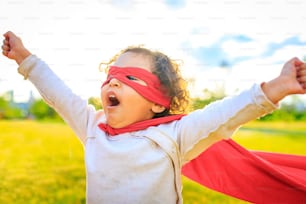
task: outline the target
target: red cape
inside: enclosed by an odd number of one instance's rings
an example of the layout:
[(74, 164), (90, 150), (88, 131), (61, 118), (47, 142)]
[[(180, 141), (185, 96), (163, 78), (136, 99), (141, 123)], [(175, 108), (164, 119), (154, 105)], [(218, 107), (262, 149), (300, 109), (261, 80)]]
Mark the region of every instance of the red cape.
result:
[[(213, 145), (193, 160), (183, 166), (182, 171), (183, 175), (207, 187), (231, 196), (254, 203), (280, 204), (306, 204), (306, 156), (300, 156), (283, 154), (248, 151), (230, 139), (220, 141)], [(148, 127), (180, 119), (183, 115), (172, 115), (174, 116), (163, 117), (140, 122), (131, 125), (123, 128), (115, 129), (103, 123), (99, 124), (100, 129), (114, 136), (118, 134), (130, 131), (134, 131), (144, 129)]]
[(299, 156), (283, 154), (248, 151), (230, 139), (228, 140), (223, 140), (213, 145), (199, 156), (195, 159), (183, 166), (182, 173), (187, 177), (207, 187), (231, 196), (254, 203), (268, 203), (297, 204), (306, 204), (306, 156)]

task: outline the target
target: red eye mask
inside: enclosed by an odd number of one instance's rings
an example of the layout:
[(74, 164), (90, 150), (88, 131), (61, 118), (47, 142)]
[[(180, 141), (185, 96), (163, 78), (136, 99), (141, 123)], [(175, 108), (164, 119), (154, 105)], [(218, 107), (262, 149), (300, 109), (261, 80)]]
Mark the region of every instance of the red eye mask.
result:
[[(159, 80), (157, 76), (146, 70), (141, 68), (133, 67), (124, 67), (110, 66), (107, 79), (103, 84), (102, 87), (107, 84), (109, 83), (112, 78), (115, 78), (134, 89), (137, 92), (141, 95), (148, 100), (168, 108), (170, 107), (171, 98), (167, 96), (166, 95), (164, 91), (163, 91)], [(128, 78), (133, 77), (134, 77), (145, 82), (146, 84), (147, 85), (143, 85)]]

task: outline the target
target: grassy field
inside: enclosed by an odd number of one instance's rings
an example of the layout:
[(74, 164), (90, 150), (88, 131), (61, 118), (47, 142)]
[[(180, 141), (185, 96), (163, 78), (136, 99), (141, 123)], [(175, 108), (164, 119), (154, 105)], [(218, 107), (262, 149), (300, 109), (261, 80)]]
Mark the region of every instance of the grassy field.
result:
[[(78, 140), (67, 125), (60, 123), (53, 123), (29, 121), (0, 121), (0, 203), (29, 204), (43, 203), (72, 204), (85, 203), (85, 170), (83, 158), (83, 148)], [(294, 122), (290, 123), (286, 122), (267, 122), (263, 123), (256, 122), (252, 122), (240, 129), (234, 136), (234, 140), (251, 150), (252, 149), (306, 155), (306, 122)], [(184, 203), (188, 204), (197, 203), (241, 204), (246, 202), (235, 199), (202, 187), (184, 178), (183, 179), (184, 189), (183, 191)]]

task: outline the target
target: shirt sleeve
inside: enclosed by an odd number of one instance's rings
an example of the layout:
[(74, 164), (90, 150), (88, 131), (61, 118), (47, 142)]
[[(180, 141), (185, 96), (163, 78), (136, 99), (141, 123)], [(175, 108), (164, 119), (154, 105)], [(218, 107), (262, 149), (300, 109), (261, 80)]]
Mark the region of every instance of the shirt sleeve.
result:
[(248, 90), (243, 91), (238, 96), (227, 97), (222, 100), (214, 102), (202, 109), (197, 110), (182, 118), (178, 123), (178, 141), (183, 158), (183, 162), (187, 162), (194, 158), (214, 143), (222, 139), (231, 137), (236, 130), (242, 125), (250, 121), (262, 116), (275, 110), (278, 106), (274, 104), (266, 97), (259, 84), (255, 84)]
[(18, 71), (25, 79), (29, 79), (34, 85), (37, 89), (46, 103), (56, 110), (66, 123), (71, 127), (81, 140), (84, 143), (86, 139), (86, 135), (87, 127), (89, 122), (90, 115), (94, 114), (95, 111), (93, 107), (88, 105), (87, 100), (85, 100), (73, 93), (71, 89), (51, 70), (47, 64), (34, 55), (30, 55), (19, 65)]

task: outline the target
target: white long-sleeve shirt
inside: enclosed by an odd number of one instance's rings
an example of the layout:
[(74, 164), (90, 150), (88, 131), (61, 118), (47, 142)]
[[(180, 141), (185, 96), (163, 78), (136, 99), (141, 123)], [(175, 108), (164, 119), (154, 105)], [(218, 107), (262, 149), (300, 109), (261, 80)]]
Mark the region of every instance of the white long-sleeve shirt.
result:
[[(224, 138), (230, 137), (239, 126), (247, 122), (272, 111), (277, 107), (267, 99), (260, 86), (256, 84), (249, 89), (234, 97), (229, 97), (209, 105), (202, 109), (193, 112), (176, 121), (148, 128), (144, 130), (126, 133), (115, 136), (109, 136), (98, 127), (99, 123), (106, 121), (103, 110), (96, 111), (92, 106), (69, 89), (62, 80), (55, 75), (45, 62), (39, 59), (35, 55), (31, 55), (22, 62), (17, 71), (34, 84), (46, 102), (58, 112), (74, 131), (85, 147), (85, 156), (87, 185), (86, 199), (88, 204), (105, 203), (118, 204), (125, 203), (132, 204), (142, 203), (181, 203), (181, 183), (178, 174), (182, 165), (194, 158), (212, 144)], [(174, 144), (165, 151), (151, 136), (170, 139)], [(176, 159), (171, 158), (166, 151), (172, 151)]]

